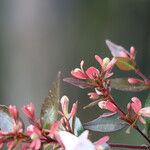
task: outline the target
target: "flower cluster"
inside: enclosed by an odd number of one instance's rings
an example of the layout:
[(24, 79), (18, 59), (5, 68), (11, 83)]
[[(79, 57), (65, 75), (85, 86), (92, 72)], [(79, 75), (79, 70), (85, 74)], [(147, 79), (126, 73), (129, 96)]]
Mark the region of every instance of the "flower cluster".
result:
[(62, 113), (60, 110), (59, 113), (62, 117), (61, 119), (61, 123), (63, 130), (58, 132), (58, 136), (60, 143), (62, 143), (62, 147), (63, 147), (67, 150), (77, 150), (75, 149), (82, 150), (84, 149), (89, 150), (104, 150), (106, 146), (107, 148), (108, 146), (106, 143), (109, 139), (108, 135), (98, 140), (97, 142), (93, 143), (88, 139), (89, 130), (88, 132), (87, 130), (83, 131), (79, 136), (79, 134), (76, 128), (75, 130), (75, 125), (77, 121), (79, 121), (80, 120), (76, 117), (77, 107), (77, 102), (72, 105), (72, 108), (70, 114), (68, 111), (69, 104), (69, 100), (67, 96), (63, 96), (60, 101), (62, 109)]
[[(134, 47), (131, 47), (129, 52), (123, 47), (106, 40), (106, 44), (113, 56), (111, 59), (107, 58), (102, 59), (99, 55), (95, 55), (95, 59), (98, 63), (99, 67), (90, 66), (88, 69), (83, 69), (84, 61), (82, 60), (80, 64), (80, 68), (76, 68), (70, 72), (72, 77), (70, 77), (63, 80), (82, 89), (90, 88), (91, 91), (86, 94), (92, 102), (83, 108), (93, 107), (91, 106), (97, 105), (102, 109), (109, 111), (102, 114), (97, 118), (86, 123), (82, 123), (77, 115), (78, 106), (78, 102), (73, 103), (71, 109), (69, 109), (69, 104), (70, 102), (68, 96), (63, 96), (60, 100), (59, 89), (59, 78), (54, 82), (52, 87), (42, 106), (40, 119), (35, 116), (35, 108), (32, 102), (22, 108), (22, 110), (29, 122), (29, 126), (25, 126), (23, 120), (22, 120), (16, 107), (11, 105), (8, 107), (0, 104), (0, 149), (7, 147), (8, 150), (18, 149), (25, 150), (38, 150), (43, 149), (66, 150), (103, 150), (110, 149), (113, 147), (141, 149), (150, 149), (149, 145), (140, 146), (142, 145), (113, 144), (109, 142), (110, 136), (105, 136), (93, 143), (89, 137), (89, 132), (92, 131), (104, 132), (110, 134), (107, 132), (114, 132), (128, 126), (128, 129), (133, 128), (142, 135), (145, 140), (150, 144), (150, 123), (146, 118), (150, 116), (150, 95), (145, 103), (145, 107), (142, 107), (142, 103), (140, 99), (136, 97), (132, 97), (130, 101), (125, 108), (122, 109), (117, 103), (111, 92), (112, 88), (123, 91), (132, 92), (137, 92), (150, 89), (150, 79), (143, 75), (136, 65), (137, 64), (135, 59), (136, 53)], [(114, 74), (112, 70), (116, 66), (123, 71), (133, 71), (139, 78), (130, 77), (124, 78), (112, 78)], [(147, 135), (141, 131), (137, 122), (142, 123), (147, 129)]]
[[(13, 127), (11, 132), (3, 131), (1, 129), (0, 136), (0, 140), (1, 148), (3, 147), (4, 143), (7, 143), (8, 150), (11, 150), (17, 147), (20, 149), (25, 150), (29, 149), (36, 150), (40, 149), (45, 143), (51, 144), (52, 143), (57, 143), (57, 141), (54, 137), (56, 131), (58, 127), (58, 122), (55, 122), (52, 127), (48, 130), (46, 130), (42, 128), (40, 120), (36, 120), (35, 117), (35, 108), (33, 104), (31, 103), (28, 105), (23, 107), (23, 111), (29, 120), (31, 124), (28, 126), (26, 130), (24, 130), (24, 128), (22, 120), (20, 120), (19, 114), (15, 106), (11, 106), (11, 104), (8, 109), (9, 112), (8, 112), (11, 116), (13, 120)], [(18, 146), (19, 144), (19, 148)], [(26, 144), (23, 144), (24, 143)]]
[[(72, 78), (67, 78), (63, 80), (82, 89), (88, 88), (95, 89), (87, 94), (93, 102), (92, 102), (83, 108), (93, 107), (96, 103), (101, 109), (105, 109), (111, 111), (106, 115), (105, 113), (98, 118), (90, 122), (86, 123), (86, 128), (95, 131), (113, 131), (113, 129), (106, 129), (101, 128), (99, 121), (107, 122), (108, 118), (115, 117), (117, 120), (124, 121), (119, 124), (117, 130), (115, 125), (114, 127), (114, 131), (118, 130), (124, 127), (124, 123), (129, 126), (135, 128), (150, 144), (150, 140), (140, 130), (137, 124), (138, 120), (143, 124), (146, 125), (145, 117), (150, 117), (150, 106), (144, 107), (142, 109), (142, 103), (137, 97), (133, 97), (127, 105), (126, 111), (122, 110), (118, 105), (113, 97), (111, 93), (111, 88), (115, 88), (115, 89), (123, 91), (138, 92), (143, 90), (150, 89), (150, 80), (141, 73), (136, 64), (137, 64), (135, 59), (136, 57), (136, 52), (134, 47), (131, 47), (129, 52), (123, 47), (113, 43), (107, 39), (106, 43), (113, 57), (111, 60), (107, 57), (103, 59), (100, 56), (96, 55), (95, 56), (96, 61), (98, 62), (100, 67), (98, 68), (91, 66), (85, 70), (83, 69), (84, 61), (82, 60), (80, 64), (80, 68), (76, 68), (71, 72)], [(132, 77), (124, 78), (118, 78), (110, 79), (114, 76), (112, 70), (115, 65), (122, 71), (134, 71), (139, 78)]]
[(25, 131), (23, 124), (23, 123), (20, 119), (16, 106), (11, 106), (11, 104), (8, 108), (8, 112), (13, 120), (13, 127), (11, 132), (4, 131), (0, 130), (0, 149), (2, 149), (4, 145), (4, 143), (7, 143), (7, 146), (8, 150), (13, 150), (14, 148), (18, 148), (24, 150), (40, 150), (41, 148), (45, 148), (49, 146), (50, 146), (56, 149), (61, 149), (71, 150), (82, 149), (97, 150), (104, 149), (104, 147), (109, 147), (106, 143), (109, 139), (108, 135), (102, 138), (97, 142), (93, 143), (88, 139), (88, 135), (89, 131), (85, 130), (86, 131), (82, 131), (81, 135), (78, 134), (76, 129), (75, 128), (76, 119), (80, 120), (76, 117), (77, 107), (77, 103), (73, 104), (70, 114), (68, 111), (69, 104), (69, 100), (67, 96), (63, 96), (60, 101), (62, 111), (57, 112), (62, 116), (60, 120), (56, 120), (50, 128), (48, 129), (43, 128), (40, 120), (36, 119), (35, 112), (35, 108), (32, 102), (22, 108), (23, 113), (24, 112), (30, 123), (29, 127), (28, 125)]
[(76, 78), (82, 80), (86, 81), (91, 85), (96, 88), (94, 92), (89, 92), (88, 95), (91, 100), (96, 100), (100, 98), (101, 97), (107, 97), (110, 90), (110, 83), (106, 80), (109, 78), (114, 74), (111, 71), (116, 61), (116, 59), (114, 58), (111, 60), (108, 58), (107, 57), (103, 59), (100, 56), (96, 55), (95, 54), (95, 59), (96, 59), (100, 66), (100, 68), (98, 69), (92, 66), (90, 67), (85, 71), (83, 68), (84, 61), (82, 60), (80, 64), (80, 68), (77, 68), (72, 71), (71, 70), (71, 75)]

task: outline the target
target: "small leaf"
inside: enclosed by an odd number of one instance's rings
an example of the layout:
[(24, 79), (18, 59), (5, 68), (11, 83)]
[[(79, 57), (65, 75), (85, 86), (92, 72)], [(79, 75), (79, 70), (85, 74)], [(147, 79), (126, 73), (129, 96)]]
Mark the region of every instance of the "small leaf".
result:
[[(76, 136), (79, 136), (84, 130), (84, 129), (80, 120), (78, 117), (75, 117), (74, 128), (74, 132)], [(72, 118), (69, 120), (70, 124), (71, 126), (73, 122), (73, 118)]]
[(126, 71), (136, 70), (135, 69), (136, 64), (135, 61), (127, 57), (116, 57), (117, 61), (116, 62), (117, 67), (121, 70)]
[(99, 117), (96, 119), (94, 119), (94, 120), (87, 123), (83, 124), (84, 128), (89, 130), (103, 132), (113, 132), (121, 129), (124, 128), (127, 124), (123, 121), (119, 119), (121, 117), (118, 114), (114, 113), (105, 113), (103, 114)]
[(142, 83), (141, 84), (133, 85), (129, 83), (127, 78), (113, 78), (115, 79), (110, 79), (111, 83), (111, 87), (117, 90), (123, 91), (136, 92), (137, 92), (149, 89), (150, 87)]
[[(145, 119), (146, 121), (146, 125), (145, 125), (148, 137), (150, 137), (150, 118), (146, 117)], [(150, 93), (147, 98), (145, 103), (145, 107), (150, 107)]]
[(59, 72), (57, 78), (53, 83), (51, 89), (48, 94), (48, 95), (45, 99), (43, 105), (42, 103), (41, 114), (41, 119), (43, 128), (47, 128), (49, 129), (50, 127), (54, 122), (55, 121), (57, 120), (58, 112), (59, 103), (60, 95), (60, 74)]
[(62, 80), (68, 83), (73, 85), (82, 89), (91, 88), (94, 86), (92, 85), (86, 81), (82, 81), (78, 79), (72, 78), (65, 78)]
[(102, 99), (97, 99), (99, 100), (96, 100), (83, 107), (85, 109), (92, 107), (98, 104), (101, 100)]
[(8, 107), (4, 105), (0, 105), (0, 130), (4, 131), (5, 132), (9, 132), (13, 131), (13, 128), (14, 120), (10, 115), (8, 111)]

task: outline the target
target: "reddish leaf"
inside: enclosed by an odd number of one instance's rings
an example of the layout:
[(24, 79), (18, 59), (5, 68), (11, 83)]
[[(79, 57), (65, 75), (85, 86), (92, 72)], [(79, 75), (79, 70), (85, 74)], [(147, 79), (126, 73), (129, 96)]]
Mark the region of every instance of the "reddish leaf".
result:
[(117, 90), (126, 91), (133, 92), (137, 92), (149, 89), (150, 87), (142, 83), (140, 84), (133, 85), (129, 83), (127, 78), (116, 78), (114, 79), (110, 79), (111, 81), (111, 87)]
[(87, 80), (85, 81), (73, 78), (65, 78), (62, 80), (68, 83), (73, 85), (82, 89), (91, 88), (94, 86), (89, 83), (88, 82)]

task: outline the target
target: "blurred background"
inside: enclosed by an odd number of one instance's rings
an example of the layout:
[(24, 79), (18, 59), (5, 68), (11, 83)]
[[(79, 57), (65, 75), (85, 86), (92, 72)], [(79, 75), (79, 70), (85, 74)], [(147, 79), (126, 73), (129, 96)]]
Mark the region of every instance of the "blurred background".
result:
[[(50, 86), (58, 71), (62, 71), (62, 76), (66, 77), (70, 76), (70, 71), (75, 68), (78, 67), (81, 60), (85, 60), (85, 68), (92, 65), (97, 65), (94, 59), (94, 55), (97, 54), (102, 57), (111, 56), (105, 44), (105, 39), (109, 39), (118, 44), (124, 46), (127, 50), (131, 46), (135, 46), (137, 53), (137, 62), (142, 71), (145, 75), (149, 76), (150, 69), (149, 65), (150, 61), (150, 0), (98, 0), (92, 1), (88, 0), (66, 0), (62, 1), (56, 0), (15, 0), (11, 1), (7, 0), (2, 0), (0, 3), (0, 71), (0, 104), (15, 104), (19, 108), (31, 101), (33, 101), (39, 111), (42, 101), (49, 91)], [(95, 107), (88, 110), (82, 110), (82, 107), (89, 103), (87, 95), (87, 91), (82, 90), (62, 82), (62, 95), (67, 95), (73, 102), (79, 99), (79, 114), (83, 122), (89, 121), (96, 118), (101, 112), (99, 108)], [(118, 132), (116, 134), (110, 133), (112, 142), (120, 143), (145, 144), (144, 139), (133, 130), (130, 135), (125, 134), (126, 129)], [(147, 92), (135, 93), (126, 93), (115, 91), (113, 91), (113, 95), (121, 106), (125, 106), (129, 102), (131, 97), (136, 95), (144, 101), (147, 95)], [(126, 76), (130, 74), (122, 72), (116, 69), (117, 76)], [(103, 135), (102, 133), (97, 133), (93, 139), (97, 139)]]

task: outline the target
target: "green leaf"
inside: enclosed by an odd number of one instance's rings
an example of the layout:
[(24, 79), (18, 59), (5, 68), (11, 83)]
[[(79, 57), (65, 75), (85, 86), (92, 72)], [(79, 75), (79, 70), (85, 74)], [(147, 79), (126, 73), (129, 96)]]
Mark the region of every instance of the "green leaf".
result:
[(96, 105), (101, 101), (103, 100), (101, 99), (97, 99), (99, 100), (96, 100), (83, 107), (83, 109), (86, 109), (92, 107)]
[[(145, 119), (146, 121), (146, 125), (145, 125), (148, 137), (150, 137), (150, 118), (146, 117)], [(147, 98), (145, 103), (145, 107), (150, 107), (150, 93)]]
[(89, 81), (85, 80), (85, 81), (73, 78), (65, 78), (62, 80), (77, 87), (82, 88), (80, 89), (92, 88), (93, 86)]
[[(80, 120), (78, 117), (74, 117), (76, 118), (72, 118), (69, 120), (71, 127), (74, 122), (74, 126), (73, 124), (74, 128), (74, 132), (76, 136), (79, 136), (84, 130), (84, 129)], [(76, 120), (73, 120), (74, 119)]]
[(142, 83), (141, 84), (133, 85), (129, 83), (127, 78), (113, 78), (115, 79), (110, 79), (111, 83), (111, 87), (117, 90), (124, 91), (134, 92), (138, 92), (149, 89), (150, 87)]
[(124, 57), (116, 57), (117, 61), (116, 62), (117, 67), (121, 70), (126, 71), (136, 70), (135, 69), (136, 64), (135, 61), (127, 57), (126, 58)]
[(4, 131), (5, 132), (9, 132), (13, 131), (13, 128), (14, 120), (11, 116), (8, 111), (8, 107), (4, 105), (0, 105), (0, 130)]
[(84, 128), (89, 130), (103, 132), (113, 132), (121, 129), (125, 127), (127, 124), (123, 121), (119, 119), (121, 117), (118, 114), (114, 113), (105, 113), (103, 114), (99, 117), (96, 119), (94, 119), (94, 120), (84, 124), (83, 125)]
[(47, 97), (45, 99), (43, 104), (42, 105), (41, 112), (41, 116), (42, 126), (43, 128), (47, 128), (49, 129), (53, 123), (57, 120), (58, 114), (59, 101), (60, 97), (60, 73), (58, 73), (57, 79), (54, 81), (50, 90)]

